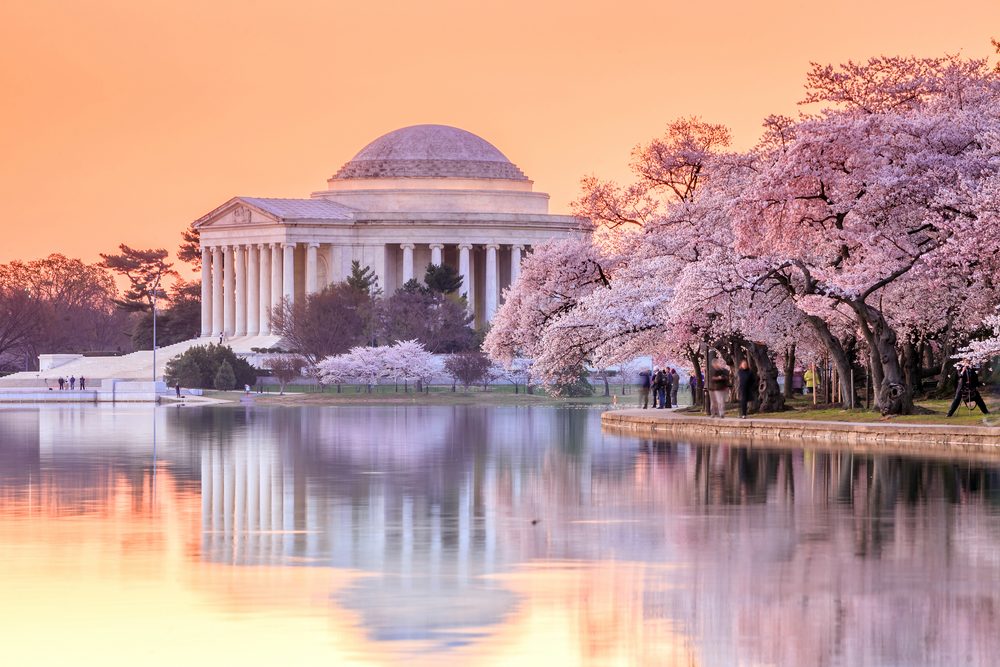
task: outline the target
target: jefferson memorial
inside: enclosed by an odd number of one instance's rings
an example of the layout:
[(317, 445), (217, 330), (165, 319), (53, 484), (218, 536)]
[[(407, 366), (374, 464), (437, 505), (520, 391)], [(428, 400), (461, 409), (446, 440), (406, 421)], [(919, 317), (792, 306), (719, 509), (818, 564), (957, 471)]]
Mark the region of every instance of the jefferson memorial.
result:
[(87, 357), (77, 354), (40, 354), (39, 371), (23, 372), (0, 379), (0, 388), (47, 389), (57, 377), (86, 377), (90, 386), (107, 379), (108, 391), (97, 390), (98, 400), (122, 400), (125, 385), (118, 382), (129, 379), (137, 392), (152, 392), (153, 384), (141, 382), (163, 374), (166, 361), (193, 346), (224, 339), (235, 352), (245, 355), (281, 344), (270, 325), (270, 312), (285, 299), (293, 302), (349, 276), (353, 260), (374, 270), (383, 293), (390, 294), (410, 279), (422, 279), (427, 264), (448, 264), (461, 274), (468, 307), (478, 328), (492, 321), (504, 289), (518, 278), (521, 259), (536, 244), (551, 239), (577, 237), (584, 233), (580, 218), (548, 214), (548, 194), (533, 191), (533, 182), (493, 145), (468, 131), (441, 125), (418, 125), (393, 131), (369, 143), (327, 181), (327, 188), (302, 199), (235, 197), (197, 220), (202, 252), (201, 337), (152, 351), (140, 351), (118, 357)]
[(480, 327), (493, 320), (503, 289), (517, 279), (521, 259), (533, 245), (546, 240), (581, 235), (579, 218), (548, 214), (548, 194), (533, 191), (533, 182), (497, 148), (478, 136), (457, 128), (439, 125), (418, 125), (393, 131), (370, 142), (327, 181), (327, 188), (300, 200), (236, 196), (194, 222), (200, 233), (202, 252), (202, 336), (235, 338), (271, 335), (269, 313), (283, 298), (293, 302), (347, 277), (354, 261), (373, 270), (383, 291), (389, 295), (410, 279), (421, 279), (428, 264), (449, 265), (460, 273), (471, 313)]

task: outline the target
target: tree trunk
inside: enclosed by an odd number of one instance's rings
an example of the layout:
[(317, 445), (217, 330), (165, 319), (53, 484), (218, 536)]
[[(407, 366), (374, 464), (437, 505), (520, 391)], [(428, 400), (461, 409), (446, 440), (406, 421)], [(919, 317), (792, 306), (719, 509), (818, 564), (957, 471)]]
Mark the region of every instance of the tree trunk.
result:
[(942, 343), (941, 354), (941, 360), (938, 381), (934, 392), (939, 395), (949, 395), (952, 391), (953, 387), (951, 383), (952, 373), (955, 364), (955, 360), (951, 358), (953, 350), (950, 342)]
[(795, 355), (796, 345), (793, 343), (786, 347), (784, 357), (784, 374), (785, 380), (783, 390), (784, 399), (789, 399), (793, 398), (794, 392), (794, 371), (796, 359)]
[(881, 365), (882, 377), (877, 389), (878, 402), (882, 415), (911, 414), (913, 406), (913, 393), (907, 385), (896, 348), (897, 336), (880, 311), (863, 302), (850, 302), (849, 304), (855, 312), (872, 349), (877, 355), (877, 359), (873, 357), (873, 367)]
[[(816, 316), (806, 315), (807, 320), (820, 338), (834, 363), (837, 367), (840, 375), (843, 402), (842, 407), (849, 407), (854, 390), (850, 382), (850, 374), (851, 366), (849, 358), (841, 342), (833, 335), (825, 321)], [(818, 386), (814, 386), (814, 391), (820, 390)]]
[(610, 387), (609, 382), (607, 374), (603, 375), (604, 391), (604, 396), (606, 397), (610, 396)]
[(922, 387), (922, 375), (921, 356), (916, 347), (911, 341), (905, 341), (902, 346), (903, 360), (903, 367), (905, 384), (912, 395), (917, 395)]
[(757, 371), (759, 383), (758, 388), (759, 410), (763, 412), (777, 412), (783, 410), (785, 398), (778, 383), (778, 371), (767, 346), (761, 343), (747, 342), (747, 350), (752, 359)]
[(688, 359), (691, 363), (692, 369), (694, 373), (695, 387), (693, 394), (693, 406), (701, 405), (704, 389), (701, 380), (703, 376), (700, 363), (701, 357), (697, 352), (689, 347), (688, 350)]

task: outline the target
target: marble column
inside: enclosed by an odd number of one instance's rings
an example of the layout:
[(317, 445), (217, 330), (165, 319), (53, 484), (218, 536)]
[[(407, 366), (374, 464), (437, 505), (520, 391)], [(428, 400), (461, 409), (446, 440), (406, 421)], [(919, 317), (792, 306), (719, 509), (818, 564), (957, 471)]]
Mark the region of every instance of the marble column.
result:
[(224, 263), (224, 292), (223, 296), (224, 310), (224, 333), (228, 336), (234, 335), (236, 322), (235, 303), (235, 246), (224, 246), (223, 249), (225, 258)]
[(247, 332), (247, 275), (246, 254), (244, 245), (238, 245), (234, 247), (235, 267), (235, 316), (236, 320), (234, 332), (235, 336), (245, 336)]
[(212, 314), (212, 337), (218, 337), (224, 332), (224, 320), (223, 299), (224, 291), (223, 268), (223, 251), (221, 247), (217, 246), (212, 249), (212, 289), (213, 293), (212, 300), (213, 305)]
[(209, 336), (212, 331), (212, 292), (211, 269), (211, 252), (209, 248), (203, 246), (201, 250), (201, 326), (200, 335), (203, 337)]
[(271, 281), (272, 277), (271, 268), (271, 250), (269, 244), (258, 244), (259, 260), (259, 333), (263, 335), (270, 335), (270, 328), (271, 288)]
[(404, 284), (414, 278), (414, 255), (413, 257), (414, 244), (410, 243), (404, 243), (399, 246), (403, 249), (402, 264), (402, 281)]
[(307, 295), (315, 294), (318, 290), (318, 269), (317, 265), (318, 259), (317, 253), (319, 247), (319, 243), (308, 243), (306, 249), (305, 282), (305, 291)]
[(511, 286), (515, 284), (519, 276), (521, 263), (522, 259), (523, 245), (512, 245), (511, 250), (510, 282)]
[(250, 243), (247, 247), (247, 303), (246, 307), (247, 315), (247, 335), (257, 335), (260, 330), (260, 317), (259, 313), (260, 299), (260, 275), (259, 271), (260, 265), (257, 246)]
[(491, 322), (495, 314), (497, 308), (498, 294), (498, 269), (497, 258), (498, 244), (486, 244), (485, 286), (484, 317), (486, 323)]
[(434, 243), (429, 245), (431, 252), (431, 259), (430, 263), (436, 266), (441, 266), (443, 262), (442, 258), (443, 244)]
[(283, 263), (282, 252), (280, 243), (273, 243), (271, 246), (271, 267), (272, 271), (271, 284), (271, 305), (272, 309), (280, 306), (283, 293)]
[(341, 270), (341, 264), (339, 248), (334, 244), (327, 245), (327, 263), (328, 269), (327, 284), (333, 284), (342, 281)]
[(283, 255), (282, 297), (290, 304), (294, 302), (295, 292), (295, 282), (294, 259), (295, 243), (282, 243)]
[(461, 289), (466, 296), (468, 312), (471, 314), (475, 314), (474, 293), (472, 282), (472, 271), (471, 256), (472, 244), (459, 244), (459, 273), (462, 278), (462, 285)]

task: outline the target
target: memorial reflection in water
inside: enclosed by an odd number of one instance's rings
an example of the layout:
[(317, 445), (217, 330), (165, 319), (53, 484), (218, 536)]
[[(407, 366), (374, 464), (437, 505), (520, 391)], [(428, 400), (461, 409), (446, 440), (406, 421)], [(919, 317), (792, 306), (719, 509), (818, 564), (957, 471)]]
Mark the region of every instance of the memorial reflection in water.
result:
[[(349, 407), (296, 409), (139, 409), (50, 408), (0, 411), (0, 586), (39, 596), (45, 574), (79, 558), (80, 577), (95, 573), (79, 553), (101, 552), (100, 578), (115, 567), (148, 587), (153, 580), (203, 601), (175, 607), (212, 629), (233, 621), (251, 635), (262, 611), (282, 611), (282, 637), (320, 657), (334, 645), (360, 662), (413, 661), (475, 663), (490, 656), (522, 661), (558, 656), (566, 663), (603, 662), (724, 665), (737, 664), (988, 664), (1000, 648), (995, 610), (1000, 608), (1000, 477), (994, 464), (859, 453), (660, 443), (601, 434), (596, 411), (551, 408)], [(144, 615), (144, 598), (124, 596), (129, 615)], [(302, 631), (316, 612), (327, 616), (326, 629)], [(59, 605), (73, 606), (62, 585)], [(155, 424), (158, 457), (150, 456)]]

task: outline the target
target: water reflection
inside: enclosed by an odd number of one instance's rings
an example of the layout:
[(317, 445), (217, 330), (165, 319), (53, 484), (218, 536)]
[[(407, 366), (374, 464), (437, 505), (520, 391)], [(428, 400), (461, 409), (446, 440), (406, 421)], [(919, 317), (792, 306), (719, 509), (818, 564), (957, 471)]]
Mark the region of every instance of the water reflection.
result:
[[(477, 664), (560, 660), (560, 664), (796, 665), (989, 664), (1000, 647), (996, 631), (1000, 598), (1000, 477), (995, 465), (861, 453), (768, 449), (648, 441), (601, 434), (598, 413), (584, 410), (454, 407), (144, 409), (140, 408), (48, 407), (0, 411), (0, 590), (7, 591), (0, 618), (26, 630), (63, 620), (72, 637), (77, 626), (60, 614), (95, 603), (104, 627), (137, 623), (136, 642), (166, 621), (206, 641), (206, 653), (263, 665), (281, 645), (308, 660)], [(73, 658), (75, 651), (46, 655), (16, 640), (0, 647), (0, 657)], [(23, 613), (23, 599), (39, 600), (38, 617)], [(182, 659), (167, 646), (151, 662)], [(150, 457), (155, 424), (158, 458)]]

